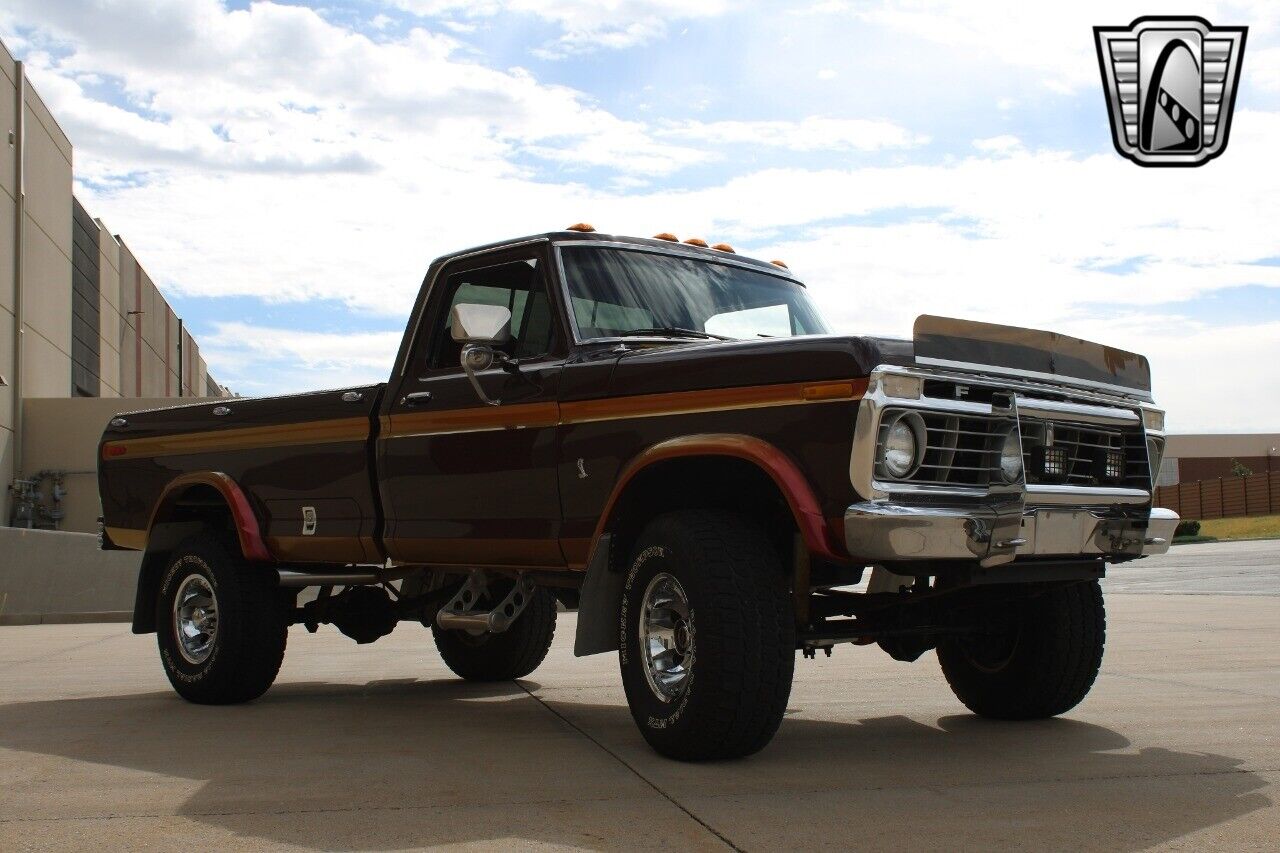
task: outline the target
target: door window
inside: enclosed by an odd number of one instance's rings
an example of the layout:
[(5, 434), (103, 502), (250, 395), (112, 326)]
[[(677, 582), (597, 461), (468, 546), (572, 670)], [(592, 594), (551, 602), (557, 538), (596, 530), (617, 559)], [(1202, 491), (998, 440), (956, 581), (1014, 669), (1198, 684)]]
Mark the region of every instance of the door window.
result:
[(451, 332), (452, 309), (455, 305), (467, 303), (504, 306), (511, 311), (511, 341), (499, 348), (512, 358), (529, 359), (552, 352), (555, 336), (555, 323), (550, 301), (535, 260), (530, 259), (455, 273), (446, 277), (443, 292), (442, 310), (436, 311), (434, 327), (429, 338), (429, 353), (425, 366), (430, 370), (442, 370), (459, 367), (462, 344), (454, 341)]

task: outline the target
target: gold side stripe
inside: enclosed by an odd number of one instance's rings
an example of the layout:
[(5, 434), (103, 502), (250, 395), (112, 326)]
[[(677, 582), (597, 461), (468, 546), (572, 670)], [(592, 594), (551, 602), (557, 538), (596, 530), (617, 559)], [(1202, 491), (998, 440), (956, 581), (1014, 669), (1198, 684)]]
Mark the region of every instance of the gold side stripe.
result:
[(547, 402), (428, 412), (402, 413), (381, 418), (383, 436), (394, 438), (442, 433), (521, 428), (551, 427), (558, 424), (560, 407), (555, 402)]
[(209, 451), (225, 451), (368, 440), (370, 424), (366, 418), (356, 417), (302, 423), (226, 429), (112, 441), (104, 443), (103, 454), (107, 459), (124, 459), (194, 453)]
[(846, 401), (860, 398), (865, 391), (866, 381), (862, 380), (824, 383), (797, 383), (644, 395), (561, 404), (561, 424), (570, 424), (619, 419), (687, 414), (814, 403)]
[(798, 383), (640, 395), (578, 402), (523, 404), (491, 408), (400, 414), (382, 417), (383, 435), (392, 438), (448, 433), (553, 426), (632, 418), (664, 416), (815, 403), (857, 400), (865, 393), (866, 379), (818, 383)]
[[(399, 413), (380, 417), (382, 435), (389, 438), (521, 428), (539, 428), (632, 418), (653, 417), (856, 400), (864, 395), (867, 383), (865, 378), (845, 381), (798, 383), (640, 395), (565, 403), (546, 402), (428, 412)], [(177, 435), (108, 441), (103, 448), (105, 459), (123, 459), (217, 451), (228, 451), (367, 440), (370, 426), (364, 418), (348, 418), (304, 423), (205, 431)]]

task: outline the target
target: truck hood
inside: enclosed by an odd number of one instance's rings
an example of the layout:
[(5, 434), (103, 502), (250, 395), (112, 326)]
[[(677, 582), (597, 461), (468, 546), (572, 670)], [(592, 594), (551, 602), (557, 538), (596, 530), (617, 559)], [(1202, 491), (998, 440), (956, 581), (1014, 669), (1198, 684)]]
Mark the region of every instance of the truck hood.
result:
[(1113, 391), (1149, 396), (1151, 389), (1150, 366), (1145, 356), (1058, 333), (921, 314), (915, 321), (913, 337), (915, 362), (922, 366), (937, 366), (1011, 373), (1029, 378), (1086, 386), (1102, 385)]

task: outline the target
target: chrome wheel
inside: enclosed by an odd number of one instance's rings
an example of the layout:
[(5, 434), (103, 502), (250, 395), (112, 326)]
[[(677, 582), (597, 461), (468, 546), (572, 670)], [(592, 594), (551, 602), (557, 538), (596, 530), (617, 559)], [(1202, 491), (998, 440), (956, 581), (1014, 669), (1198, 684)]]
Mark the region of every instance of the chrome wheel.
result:
[(689, 683), (695, 656), (694, 629), (686, 594), (677, 580), (668, 573), (659, 573), (648, 583), (643, 600), (643, 608), (639, 622), (640, 641), (646, 678), (655, 695), (664, 702), (671, 702), (682, 695)]
[(183, 580), (174, 599), (173, 612), (174, 629), (180, 653), (191, 664), (201, 664), (210, 656), (216, 640), (218, 625), (217, 599), (207, 578), (198, 574), (191, 574)]

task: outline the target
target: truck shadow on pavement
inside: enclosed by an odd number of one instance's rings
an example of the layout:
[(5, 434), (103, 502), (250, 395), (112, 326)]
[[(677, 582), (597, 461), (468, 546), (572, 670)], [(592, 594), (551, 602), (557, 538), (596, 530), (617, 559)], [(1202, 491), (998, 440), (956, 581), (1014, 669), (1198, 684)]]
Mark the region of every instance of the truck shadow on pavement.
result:
[[(0, 704), (0, 747), (30, 754), (4, 757), (2, 823), (29, 823), (32, 838), (55, 829), (60, 818), (124, 819), (119, 832), (146, 832), (148, 820), (176, 814), (209, 826), (207, 845), (283, 843), (328, 850), (366, 850), (466, 842), (536, 842), (594, 848), (720, 846), (719, 840), (670, 801), (743, 847), (1081, 847), (1136, 851), (1271, 806), (1262, 776), (1242, 768), (1242, 758), (1139, 745), (1111, 729), (1070, 719), (1004, 725), (966, 716), (943, 717), (934, 726), (901, 715), (845, 722), (790, 718), (764, 753), (741, 762), (687, 766), (649, 753), (624, 706), (579, 703), (555, 697), (535, 699), (519, 685), (404, 679), (358, 685), (317, 682), (279, 684), (260, 701), (237, 707), (195, 707), (166, 692)], [(111, 820), (81, 827), (109, 846)]]

